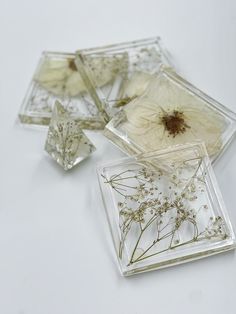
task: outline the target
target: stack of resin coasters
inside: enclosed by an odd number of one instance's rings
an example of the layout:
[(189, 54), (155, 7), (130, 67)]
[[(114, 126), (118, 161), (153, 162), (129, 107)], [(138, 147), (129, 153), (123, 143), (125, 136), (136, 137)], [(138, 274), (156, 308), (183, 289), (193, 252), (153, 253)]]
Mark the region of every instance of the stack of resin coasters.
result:
[(129, 275), (186, 262), (235, 248), (235, 237), (216, 182), (211, 164), (223, 153), (236, 132), (236, 114), (231, 111), (195, 87), (177, 73), (159, 37), (134, 41), (101, 47), (79, 50), (75, 53), (44, 52), (32, 80), (19, 114), (20, 122), (25, 125), (40, 125), (49, 126), (45, 149), (65, 170), (70, 169), (93, 152), (95, 148), (83, 132), (83, 129), (102, 130), (104, 135), (113, 143), (130, 156), (106, 165), (98, 166), (98, 176), (108, 221), (122, 275)]
[[(48, 125), (52, 114), (54, 104), (57, 99), (69, 111), (71, 116), (79, 122), (82, 129), (90, 129), (97, 130), (104, 129), (105, 125), (116, 112), (133, 98), (133, 94), (140, 94), (145, 89), (150, 75), (158, 72), (161, 64), (165, 64), (170, 65), (167, 54), (161, 45), (160, 37), (153, 38), (102, 47), (81, 50), (76, 53), (44, 52), (37, 67), (27, 93), (24, 100), (19, 114), (20, 122), (26, 125)], [(128, 88), (124, 87), (130, 79), (132, 79)], [(139, 86), (137, 91), (136, 85)]]
[[(169, 60), (168, 55), (157, 38), (136, 42), (78, 51), (76, 57), (76, 64), (93, 97), (95, 103), (105, 111), (110, 120), (105, 127), (103, 134), (126, 153), (132, 157), (120, 160), (98, 167), (98, 176), (109, 225), (121, 271), (124, 276), (190, 261), (235, 248), (235, 237), (216, 182), (211, 165), (225, 150), (236, 132), (236, 114), (201, 91), (176, 73)], [(107, 86), (100, 86), (91, 60), (101, 55), (119, 59), (124, 52), (126, 65), (119, 70)]]

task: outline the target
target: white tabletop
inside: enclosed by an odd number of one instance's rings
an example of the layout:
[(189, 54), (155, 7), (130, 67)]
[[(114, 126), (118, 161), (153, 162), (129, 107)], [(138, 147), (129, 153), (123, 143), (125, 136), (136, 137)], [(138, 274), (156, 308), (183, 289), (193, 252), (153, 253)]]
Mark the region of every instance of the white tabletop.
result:
[[(0, 96), (0, 141), (1, 145), (0, 168), (0, 314), (118, 314), (169, 313), (234, 314), (236, 289), (236, 255), (231, 252), (174, 267), (126, 278), (119, 274), (95, 174), (95, 163), (120, 157), (124, 155), (100, 134), (89, 132), (90, 138), (98, 148), (95, 155), (67, 174), (49, 159), (43, 149), (47, 131), (20, 128), (15, 122), (21, 102), (42, 50), (65, 51), (72, 52), (76, 49), (160, 35), (173, 56), (175, 62), (182, 74), (198, 87), (236, 112), (236, 2), (228, 0), (183, 0), (175, 1), (165, 0), (115, 1), (109, 0), (23, 1), (0, 0), (0, 36), (1, 40), (0, 59), (1, 69)], [(236, 226), (235, 196), (236, 176), (236, 141), (234, 141), (214, 168), (227, 207), (234, 227)]]

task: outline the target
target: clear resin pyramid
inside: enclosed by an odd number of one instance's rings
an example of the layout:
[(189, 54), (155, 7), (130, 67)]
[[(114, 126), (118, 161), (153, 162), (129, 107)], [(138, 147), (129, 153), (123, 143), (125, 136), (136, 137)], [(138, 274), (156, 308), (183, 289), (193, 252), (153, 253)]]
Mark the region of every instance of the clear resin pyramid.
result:
[(52, 158), (66, 170), (70, 169), (89, 156), (95, 149), (95, 147), (80, 128), (80, 124), (75, 120), (70, 117), (70, 115), (58, 101), (56, 101), (52, 115), (50, 123), (47, 137), (45, 145), (45, 149)]
[(198, 143), (181, 145), (156, 152), (143, 154), (132, 157), (124, 158), (118, 161), (98, 167), (98, 174), (102, 195), (115, 248), (121, 271), (123, 275), (130, 275), (194, 260), (235, 248), (235, 238), (230, 221), (223, 202), (204, 144)]
[(164, 148), (179, 144), (190, 143), (196, 140), (200, 140), (205, 142), (208, 153), (213, 162), (224, 150), (229, 143), (236, 131), (236, 114), (231, 111), (199, 90), (174, 72), (171, 68), (161, 67), (160, 71), (150, 82), (144, 93), (127, 104), (123, 110), (116, 114), (113, 118), (106, 126), (104, 134), (114, 143), (118, 145), (124, 151), (131, 155), (142, 152), (147, 152)]
[[(168, 54), (163, 47), (159, 37), (153, 37), (129, 42), (100, 47), (81, 50), (77, 52), (76, 59), (77, 68), (83, 78), (86, 85), (91, 95), (98, 107), (104, 111), (111, 117), (133, 99), (143, 93), (154, 74), (158, 73), (159, 69), (162, 64), (170, 65)], [(104, 76), (113, 74), (106, 84), (101, 85), (100, 82), (101, 73), (99, 73), (94, 65), (94, 61), (98, 58), (103, 58), (103, 63), (104, 67), (102, 72)], [(108, 117), (105, 114), (105, 119)]]

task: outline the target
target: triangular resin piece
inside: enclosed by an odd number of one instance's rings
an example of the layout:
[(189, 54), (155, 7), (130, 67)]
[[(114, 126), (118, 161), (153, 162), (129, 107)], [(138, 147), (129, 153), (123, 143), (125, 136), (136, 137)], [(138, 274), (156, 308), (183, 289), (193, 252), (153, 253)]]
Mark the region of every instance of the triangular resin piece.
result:
[(51, 120), (49, 127), (48, 134), (45, 146), (45, 149), (52, 158), (66, 170), (70, 169), (87, 157), (96, 149), (95, 147), (80, 128), (78, 123), (75, 119), (71, 118), (69, 114), (60, 103), (59, 101), (56, 101), (54, 107)]

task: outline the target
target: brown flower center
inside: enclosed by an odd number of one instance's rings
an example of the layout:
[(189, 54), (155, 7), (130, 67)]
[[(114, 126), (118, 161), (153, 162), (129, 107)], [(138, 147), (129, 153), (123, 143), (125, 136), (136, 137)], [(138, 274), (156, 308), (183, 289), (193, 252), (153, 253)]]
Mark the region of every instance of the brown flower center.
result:
[(177, 134), (183, 134), (186, 130), (186, 128), (190, 128), (186, 123), (184, 119), (184, 113), (176, 110), (174, 110), (172, 114), (166, 114), (161, 118), (161, 122), (162, 122), (165, 128), (169, 133), (170, 136), (171, 134), (174, 138)]
[(75, 59), (70, 58), (69, 60), (68, 58), (68, 64), (69, 68), (73, 71), (77, 71), (77, 68), (75, 63)]

